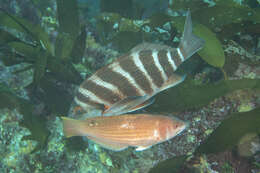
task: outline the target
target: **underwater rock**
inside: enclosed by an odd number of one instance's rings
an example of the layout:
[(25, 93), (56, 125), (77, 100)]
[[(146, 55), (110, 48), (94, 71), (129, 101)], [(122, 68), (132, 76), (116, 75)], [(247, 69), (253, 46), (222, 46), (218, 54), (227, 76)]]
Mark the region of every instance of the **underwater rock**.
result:
[(0, 147), (0, 151), (1, 159), (0, 164), (2, 165), (0, 169), (0, 172), (27, 172), (29, 171), (28, 167), (24, 167), (24, 159), (33, 151), (37, 144), (37, 142), (32, 140), (23, 140), (23, 137), (29, 135), (30, 131), (29, 130), (25, 128), (20, 126), (19, 123), (23, 117), (20, 113), (15, 110), (11, 111), (7, 109), (1, 109), (0, 112), (1, 116), (0, 121), (0, 140), (1, 138)]

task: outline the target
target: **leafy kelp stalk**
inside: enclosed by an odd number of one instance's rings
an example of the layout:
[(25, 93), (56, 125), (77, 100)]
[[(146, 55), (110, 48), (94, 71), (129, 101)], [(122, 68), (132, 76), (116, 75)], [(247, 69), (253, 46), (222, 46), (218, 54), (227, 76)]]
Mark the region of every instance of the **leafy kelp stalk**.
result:
[[(214, 99), (236, 90), (241, 89), (260, 89), (260, 80), (252, 79), (242, 79), (240, 80), (224, 80), (214, 84), (205, 84), (199, 85), (191, 80), (187, 80), (182, 84), (171, 89), (167, 92), (160, 93), (156, 99), (155, 104), (148, 108), (153, 111), (181, 111), (193, 108), (198, 108), (207, 104)], [(169, 103), (169, 99), (171, 100)]]
[(231, 115), (230, 116), (230, 117), (223, 121), (221, 124), (210, 136), (202, 145), (200, 145), (196, 152), (199, 153), (214, 153), (223, 151), (229, 149), (238, 143), (239, 139), (247, 133), (255, 133), (253, 132), (259, 133), (260, 131), (260, 125), (259, 127), (260, 121), (260, 108), (257, 108), (253, 110), (248, 112), (240, 113), (235, 113)]
[[(84, 43), (86, 35), (83, 27), (82, 30), (82, 34), (79, 35), (79, 24), (77, 10), (75, 7), (74, 14), (69, 16), (75, 23), (68, 28), (68, 21), (66, 16), (60, 14), (59, 19), (61, 20), (60, 33), (67, 32), (62, 39), (68, 38), (72, 39), (71, 48), (79, 42), (82, 43), (83, 47), (78, 46), (74, 46), (74, 52), (62, 45), (55, 46), (55, 53), (53, 45), (49, 39), (48, 33), (39, 25), (35, 25), (26, 20), (8, 13), (4, 10), (0, 8), (1, 30), (1, 34), (5, 34), (4, 40), (0, 40), (5, 44), (8, 44), (8, 47), (14, 49), (14, 51), (9, 49), (9, 57), (3, 59), (4, 63), (8, 65), (18, 64), (22, 62), (32, 64), (21, 70), (19, 72), (34, 68), (32, 85), (35, 88), (40, 87), (45, 93), (41, 96), (42, 100), (49, 108), (54, 115), (55, 113), (64, 114), (68, 112), (72, 97), (66, 91), (59, 88), (54, 84), (54, 79), (64, 81), (69, 81), (73, 83), (78, 83), (81, 81), (81, 77), (72, 64), (72, 59), (68, 57), (77, 58), (77, 62), (82, 58), (85, 47)], [(4, 84), (0, 91), (4, 101), (0, 103), (2, 108), (17, 109), (20, 113), (24, 115), (23, 119), (19, 124), (31, 130), (31, 135), (23, 138), (27, 140), (34, 140), (38, 141), (38, 145), (34, 151), (41, 149), (45, 146), (49, 135), (49, 132), (46, 127), (46, 117), (34, 113), (38, 108), (29, 101), (17, 96), (10, 90), (6, 90)], [(64, 12), (67, 6), (76, 7), (76, 2), (71, 2), (68, 4), (60, 3), (61, 1), (57, 4), (59, 5), (58, 10)], [(56, 50), (60, 50), (60, 49), (64, 51), (57, 55)], [(47, 69), (51, 72), (46, 73)]]
[[(47, 68), (54, 73), (56, 78), (60, 80), (73, 82), (74, 83), (78, 83), (81, 81), (81, 77), (71, 64), (71, 61), (68, 61), (64, 64), (62, 57), (66, 57), (70, 56), (71, 51), (64, 54), (60, 57), (54, 57), (54, 51), (53, 44), (50, 42), (48, 34), (38, 25), (34, 25), (26, 20), (7, 13), (2, 9), (0, 13), (1, 23), (0, 25), (8, 29), (8, 28), (16, 30), (25, 36), (29, 36), (31, 38), (31, 42), (20, 41), (18, 42), (10, 42), (10, 37), (6, 39), (6, 43), (8, 40), (10, 46), (16, 50), (15, 54), (19, 55), (21, 56), (17, 56), (25, 62), (31, 63), (35, 65), (34, 68), (35, 72), (34, 81), (33, 85), (38, 85), (40, 80), (44, 75)], [(57, 46), (57, 48), (61, 48), (61, 46)], [(64, 49), (62, 50), (66, 51), (69, 49)], [(84, 34), (79, 36), (85, 36)], [(76, 38), (74, 35), (74, 41)], [(83, 52), (80, 49), (79, 52)], [(74, 46), (72, 44), (70, 47)], [(14, 60), (15, 62), (18, 60)]]

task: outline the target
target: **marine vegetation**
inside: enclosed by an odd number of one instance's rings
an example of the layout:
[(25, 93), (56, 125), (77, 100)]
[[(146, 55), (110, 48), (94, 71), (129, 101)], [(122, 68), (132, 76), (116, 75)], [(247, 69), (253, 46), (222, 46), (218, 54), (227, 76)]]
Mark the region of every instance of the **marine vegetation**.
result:
[[(65, 0), (48, 1), (30, 0), (0, 0), (0, 147), (0, 172), (126, 172), (149, 172), (153, 173), (160, 172), (182, 173), (197, 172), (232, 172), (260, 172), (260, 41), (260, 4), (258, 0), (142, 0), (79, 0), (75, 1)], [(134, 55), (144, 57), (163, 57), (164, 53), (169, 57), (173, 55), (186, 55), (180, 48), (185, 37), (185, 19), (189, 19), (189, 12), (192, 19), (192, 33), (201, 41), (197, 49), (192, 51), (192, 58), (176, 61), (182, 59), (173, 59), (177, 68), (172, 69), (175, 79), (173, 83), (168, 83), (155, 92), (147, 92), (150, 85), (155, 88), (155, 81), (143, 86), (142, 90), (130, 90), (133, 83), (128, 85), (109, 73), (109, 64), (120, 63), (124, 72), (134, 68), (132, 63), (125, 63)], [(104, 135), (124, 135), (123, 130), (110, 133), (111, 128), (131, 122), (128, 118), (143, 115), (154, 118), (159, 115), (177, 122), (186, 122), (179, 131), (144, 146), (140, 144), (130, 144), (128, 138), (122, 138), (128, 143), (116, 147), (102, 138), (89, 139), (76, 136), (88, 136), (90, 132)], [(109, 95), (106, 89), (91, 84), (91, 80), (98, 82), (115, 83), (117, 87), (132, 94), (114, 104), (107, 104), (118, 99), (115, 95)], [(105, 102), (84, 100), (81, 94), (88, 91), (99, 91)], [(77, 108), (75, 103), (87, 103), (101, 110), (101, 114), (94, 111), (91, 115)], [(152, 129), (153, 121), (137, 127), (142, 130)], [(130, 97), (137, 91), (149, 94)], [(106, 126), (97, 126), (94, 122), (103, 123), (107, 120)], [(130, 73), (134, 76), (141, 69), (137, 68)], [(73, 125), (77, 131), (71, 131), (66, 128)], [(149, 64), (151, 59), (144, 59), (141, 63)], [(138, 78), (139, 83), (146, 83), (145, 78)], [(149, 73), (159, 76), (154, 69)], [(155, 135), (163, 129), (153, 131)], [(159, 66), (163, 59), (158, 59)], [(107, 117), (96, 116), (103, 114)], [(73, 136), (67, 140), (66, 136)], [(115, 85), (106, 85), (111, 88)], [(109, 128), (104, 132), (104, 127)], [(132, 112), (125, 115), (118, 115)]]
[[(69, 2), (57, 1), (58, 9), (60, 15), (58, 16), (59, 22), (59, 33), (54, 44), (50, 41), (48, 33), (38, 24), (36, 25), (20, 17), (11, 14), (2, 8), (0, 9), (1, 31), (1, 49), (5, 54), (1, 59), (6, 66), (11, 66), (22, 63), (28, 64), (24, 68), (17, 71), (14, 73), (20, 73), (34, 69), (32, 82), (25, 87), (32, 89), (32, 93), (35, 92), (41, 97), (41, 102), (44, 102), (45, 106), (48, 106), (52, 114), (64, 114), (68, 112), (73, 96), (64, 89), (60, 89), (54, 81), (70, 82), (78, 85), (82, 79), (79, 73), (72, 64), (78, 62), (82, 58), (85, 48), (86, 33), (84, 27), (80, 28), (76, 2)], [(31, 137), (26, 139), (38, 140), (40, 146), (44, 146), (47, 140), (48, 132), (45, 125), (41, 124), (46, 122), (44, 117), (33, 115), (34, 110), (37, 104), (33, 104), (31, 100), (25, 100), (12, 94), (4, 89), (8, 86), (1, 88), (1, 93), (5, 95), (1, 99), (4, 105), (3, 107), (10, 107), (13, 109), (18, 109), (24, 115), (24, 119), (21, 123), (26, 127), (31, 130)], [(64, 9), (69, 7), (73, 15), (64, 15)], [(39, 93), (39, 88), (45, 93)], [(72, 26), (71, 21), (75, 21)], [(11, 103), (9, 104), (9, 99)]]

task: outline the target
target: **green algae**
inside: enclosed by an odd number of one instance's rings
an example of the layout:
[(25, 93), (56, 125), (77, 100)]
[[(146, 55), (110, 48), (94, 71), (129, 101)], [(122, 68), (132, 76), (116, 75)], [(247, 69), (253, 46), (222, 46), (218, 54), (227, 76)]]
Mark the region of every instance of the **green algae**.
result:
[(216, 130), (212, 133), (206, 141), (197, 148), (196, 153), (203, 153), (207, 154), (212, 153), (216, 153), (224, 151), (231, 148), (238, 143), (239, 139), (243, 136), (248, 133), (260, 133), (260, 125), (259, 127), (260, 121), (260, 108), (257, 108), (253, 110), (248, 112), (238, 113), (234, 113), (232, 114), (220, 124)]
[[(113, 39), (112, 41), (114, 44), (120, 51), (125, 52), (129, 50), (131, 48), (132, 48), (139, 43), (142, 42), (142, 33), (140, 32), (130, 32), (124, 31), (126, 32), (121, 32), (116, 35)], [(127, 40), (127, 42), (124, 41)]]
[(76, 38), (78, 35), (80, 28), (79, 17), (78, 12), (78, 8), (77, 1), (76, 1), (57, 0), (56, 0), (57, 6), (57, 12), (59, 24), (59, 32), (69, 34), (72, 38)]
[[(6, 43), (18, 53), (22, 55), (23, 62), (33, 63), (35, 72), (33, 85), (37, 85), (43, 76), (45, 75), (46, 69), (48, 69), (54, 73), (54, 77), (58, 79), (58, 80), (67, 81), (78, 84), (82, 81), (81, 77), (73, 66), (71, 62), (72, 61), (70, 57), (73, 55), (80, 61), (83, 55), (84, 49), (85, 51), (85, 46), (77, 46), (79, 39), (81, 44), (85, 40), (86, 34), (77, 35), (74, 37), (70, 36), (75, 34), (70, 33), (71, 35), (67, 37), (64, 36), (59, 39), (63, 41), (57, 41), (55, 50), (57, 55), (54, 56), (53, 46), (50, 41), (48, 35), (39, 25), (35, 25), (26, 20), (16, 16), (8, 14), (8, 13), (2, 10), (0, 13), (1, 24), (0, 25), (8, 29), (15, 30), (22, 33), (23, 35), (27, 35), (31, 38), (33, 43), (28, 43), (21, 41), (15, 41), (13, 37), (10, 43), (10, 37), (6, 38)], [(4, 61), (7, 64), (18, 64), (22, 61), (17, 59), (19, 58), (10, 54), (9, 58), (5, 58)], [(75, 56), (75, 51), (82, 52), (76, 56)], [(14, 37), (18, 37), (18, 35), (12, 33)], [(72, 51), (72, 48), (76, 48), (77, 50)], [(65, 20), (63, 16), (61, 20)], [(57, 43), (62, 42), (62, 45)], [(66, 39), (67, 38), (71, 38), (73, 39)]]
[(70, 138), (66, 138), (65, 141), (65, 147), (67, 150), (67, 151), (72, 153), (74, 152), (85, 151), (86, 149), (87, 147), (88, 149), (88, 141), (87, 143), (85, 139), (84, 141), (82, 137), (72, 137)]
[(70, 94), (63, 88), (59, 86), (47, 76), (46, 76), (44, 77), (43, 77), (38, 86), (44, 91), (44, 94), (41, 94), (41, 99), (49, 109), (50, 110), (52, 114), (60, 116), (62, 116), (68, 113), (70, 108), (71, 103), (73, 99), (73, 96)]
[[(175, 0), (170, 7), (170, 8), (174, 10), (187, 9), (185, 10), (191, 9), (192, 17), (196, 21), (208, 27), (213, 30), (217, 27), (223, 28), (222, 27), (222, 26), (233, 23), (240, 23), (243, 21), (251, 21), (255, 23), (259, 23), (260, 21), (259, 8), (251, 8), (247, 6), (249, 5), (244, 4), (240, 4), (232, 0), (218, 0), (214, 1), (214, 4), (209, 6), (205, 2), (198, 0), (194, 0), (188, 3), (182, 0)], [(248, 1), (243, 2), (247, 4)]]
[[(82, 28), (80, 28), (80, 26), (79, 17), (77, 3), (76, 1), (71, 1), (57, 0), (57, 8), (59, 24), (59, 33), (56, 39), (55, 46), (55, 56), (58, 57), (63, 60), (66, 61), (80, 62), (84, 52), (85, 48), (86, 33), (84, 24)], [(81, 34), (80, 32), (81, 29)]]
[(166, 14), (162, 13), (155, 13), (157, 14), (153, 14), (149, 19), (149, 26), (153, 27), (151, 28), (161, 27), (166, 23), (171, 21), (172, 19), (172, 17)]
[[(23, 55), (23, 59), (25, 62), (32, 63), (34, 67), (35, 71), (34, 81), (40, 81), (41, 77), (43, 77), (46, 70), (46, 68), (53, 72), (53, 77), (57, 78), (59, 80), (66, 81), (74, 83), (79, 84), (82, 80), (79, 74), (72, 65), (71, 62), (64, 63), (61, 59), (50, 55), (39, 47), (34, 47), (30, 45), (26, 44), (22, 42), (10, 42), (8, 45), (15, 49), (16, 52)], [(18, 63), (21, 61), (19, 61), (14, 58), (10, 63), (10, 59), (7, 59), (3, 61), (8, 64)]]
[[(67, 167), (71, 169), (66, 170), (62, 169), (65, 171), (71, 171), (72, 168), (75, 168), (75, 170), (78, 170), (74, 167), (79, 167), (78, 171), (79, 170), (83, 172), (92, 171), (96, 170), (96, 164), (93, 164), (91, 165), (88, 160), (89, 159), (86, 155), (83, 160), (82, 158), (82, 165), (77, 161), (81, 159), (82, 157), (72, 160), (75, 162), (71, 162), (67, 164), (69, 165), (73, 165), (71, 167), (69, 166)], [(57, 77), (58, 81), (59, 80), (63, 78), (67, 81), (70, 81), (71, 79), (69, 80), (65, 79), (67, 73), (65, 71), (61, 71), (63, 70), (67, 70), (67, 67), (69, 66), (62, 66), (71, 58), (69, 58), (66, 56), (61, 56), (65, 58), (65, 62), (63, 61), (59, 61), (55, 59), (56, 57), (51, 56), (49, 57), (48, 58), (48, 63), (52, 63), (55, 62), (53, 65), (47, 64), (48, 71), (50, 66), (53, 68), (51, 71), (52, 75), (57, 75), (54, 73), (58, 72), (54, 69), (56, 68), (62, 68), (62, 70), (59, 71), (65, 75), (60, 78), (61, 77)], [(46, 164), (42, 164), (38, 162), (35, 161), (35, 169), (37, 168), (38, 171), (43, 172), (41, 171), (52, 172), (63, 172), (59, 169), (58, 168), (54, 169), (57, 165), (54, 165), (56, 160), (48, 160), (44, 162), (49, 162)], [(160, 27), (160, 25), (163, 25), (163, 22), (160, 23), (160, 19), (164, 19), (163, 17), (161, 18), (157, 17), (159, 18), (153, 21), (155, 21), (154, 23), (159, 25), (155, 25), (152, 27)], [(77, 143), (81, 148), (83, 150), (88, 147), (86, 146), (84, 142), (80, 143), (75, 142), (75, 143), (71, 145), (75, 146)], [(52, 97), (49, 97), (53, 94), (51, 93), (55, 93), (55, 90), (51, 90), (53, 91), (48, 94), (46, 94), (46, 98), (48, 98), (52, 101)], [(123, 25), (125, 26), (121, 27), (122, 30), (127, 30), (128, 25)], [(139, 35), (139, 32), (141, 32), (138, 27), (138, 31), (134, 33), (135, 32), (131, 33), (134, 34)], [(122, 49), (122, 50), (126, 51), (128, 48), (129, 47), (130, 48), (131, 46), (127, 46), (127, 47)], [(86, 154), (92, 155), (93, 153), (94, 152), (90, 153), (86, 152), (83, 154), (88, 155)], [(62, 104), (60, 104), (59, 113), (61, 109), (62, 111)], [(50, 102), (50, 105), (47, 106), (49, 106), (53, 103), (53, 104), (57, 104), (55, 102)], [(116, 42), (118, 38), (120, 39), (120, 37), (114, 38)], [(64, 162), (65, 162), (63, 158), (59, 161)], [(48, 75), (47, 73), (47, 77), (50, 77), (50, 72)], [(124, 40), (120, 43), (125, 43), (125, 40), (121, 39)], [(103, 160), (105, 164), (105, 156), (103, 159)], [(45, 90), (49, 90), (47, 86)], [(54, 164), (51, 164), (51, 167), (49, 163), (53, 163), (54, 161)], [(186, 5), (188, 4), (189, 5), (191, 3), (185, 3)], [(56, 95), (56, 97), (61, 97), (58, 95)], [(113, 27), (114, 25), (114, 23), (110, 23), (112, 24)], [(61, 95), (64, 95), (62, 94), (64, 93), (60, 92)], [(75, 156), (77, 155), (73, 154), (74, 157), (77, 157)], [(99, 173), (102, 168), (98, 168), (100, 169), (99, 171)], [(75, 47), (78, 44), (74, 44)], [(43, 76), (42, 80), (46, 76)], [(46, 102), (48, 102), (48, 99), (46, 99)], [(50, 108), (53, 110), (56, 108)], [(53, 152), (57, 152), (55, 150), (55, 148)], [(209, 30), (210, 27), (207, 26)], [(78, 62), (80, 62), (80, 57)], [(133, 42), (137, 41), (133, 39), (134, 40)], [(66, 55), (69, 53), (65, 53)], [(77, 80), (80, 81), (81, 79)], [(77, 164), (74, 163), (78, 162)], [(119, 36), (121, 35), (119, 34), (118, 34)], [(67, 109), (67, 107), (64, 108)], [(53, 155), (57, 156), (54, 154), (53, 154)], [(31, 172), (33, 170), (32, 168)], [(166, 21), (169, 19), (165, 20)], [(124, 32), (126, 31), (121, 31)], [(131, 161), (127, 162), (128, 163)], [(85, 164), (83, 163), (86, 162)]]
[(134, 20), (129, 18), (125, 18), (116, 13), (103, 13), (97, 17), (98, 21), (101, 25), (100, 27), (106, 24), (111, 24), (109, 25), (110, 29), (109, 30), (107, 28), (107, 32), (110, 30), (113, 31), (113, 29), (115, 29), (114, 31), (120, 31), (118, 32), (129, 31), (136, 32), (141, 31), (143, 25), (146, 24), (150, 23), (149, 20)]
[(33, 82), (31, 83), (35, 86), (38, 86), (39, 83), (42, 78), (45, 74), (46, 69), (47, 65), (47, 59), (48, 57), (47, 52), (42, 49), (38, 51), (38, 55), (35, 57), (36, 61), (34, 64), (34, 65)]
[(203, 39), (205, 41), (205, 45), (204, 46), (201, 50), (198, 51), (198, 53), (201, 57), (204, 60), (209, 64), (215, 67), (219, 67), (219, 68), (223, 67), (223, 66), (225, 62), (225, 57), (221, 42), (218, 39), (215, 33), (214, 33), (208, 28), (204, 25), (200, 24), (198, 24), (194, 26), (194, 34), (199, 37)]
[(30, 36), (36, 41), (37, 41), (38, 45), (40, 45), (40, 41), (44, 47), (49, 53), (53, 55), (54, 54), (54, 50), (52, 45), (49, 39), (48, 35), (43, 29), (40, 25), (35, 25), (26, 20), (16, 16), (9, 14), (6, 12), (2, 10), (0, 13), (1, 26), (5, 26), (5, 27), (14, 29), (18, 31), (26, 34)]
[(230, 80), (223, 80), (214, 84), (203, 84), (199, 85), (195, 84), (192, 80), (187, 79), (184, 82), (177, 86), (169, 89), (159, 94), (155, 98), (155, 103), (148, 108), (149, 111), (163, 111), (161, 112), (170, 111), (168, 112), (175, 111), (180, 111), (189, 109), (194, 108), (198, 108), (202, 106), (206, 105), (215, 99), (228, 93), (240, 89), (255, 89), (260, 88), (260, 80), (252, 79)]
[(132, 0), (123, 0), (125, 1), (117, 0), (112, 0), (108, 1), (104, 0), (101, 0), (100, 3), (100, 7), (102, 12), (110, 12), (117, 13), (125, 17), (133, 17), (133, 13), (134, 5)]
[[(222, 45), (218, 38), (219, 37), (223, 38), (222, 34), (227, 35), (227, 32), (230, 31), (230, 27), (225, 27), (230, 25), (235, 27), (237, 23), (241, 25), (247, 21), (251, 21), (254, 22), (250, 30), (254, 33), (259, 32), (257, 25), (260, 21), (259, 15), (260, 13), (259, 9), (254, 9), (247, 7), (244, 5), (240, 5), (231, 1), (229, 3), (222, 1), (217, 1), (216, 5), (209, 7), (204, 3), (203, 5), (197, 1), (193, 3), (191, 15), (194, 23), (194, 33), (206, 41), (204, 48), (197, 53), (208, 63), (213, 66), (222, 68), (225, 62), (225, 57)], [(106, 32), (110, 34), (110, 36), (115, 44), (117, 39), (121, 39), (120, 32), (144, 32), (142, 30), (145, 26), (149, 26), (154, 29), (155, 28), (162, 27), (165, 23), (170, 22), (172, 26), (177, 28), (179, 31), (183, 31), (184, 18), (180, 17), (175, 17), (162, 13), (156, 13), (146, 20), (140, 21), (139, 27), (136, 23), (136, 20), (121, 17), (120, 14), (114, 13), (103, 13), (98, 19), (102, 23), (99, 28), (106, 28)], [(190, 7), (190, 4), (182, 1), (178, 1), (178, 4), (174, 3), (173, 8), (180, 7), (176, 9), (185, 8)], [(248, 30), (248, 27), (236, 27), (237, 32)], [(222, 31), (217, 35), (213, 32), (217, 27)], [(132, 38), (134, 44), (140, 40)], [(231, 33), (229, 33), (229, 37), (234, 35), (235, 31)], [(117, 24), (118, 29), (114, 30), (112, 29)], [(107, 27), (100, 27), (105, 26)]]
[(84, 53), (86, 46), (87, 33), (86, 32), (85, 26), (84, 24), (81, 28), (81, 32), (75, 39), (72, 50), (71, 51), (69, 56), (72, 58), (72, 62), (75, 63), (80, 63), (84, 55)]
[(3, 44), (4, 44), (11, 42), (20, 40), (8, 32), (2, 29), (0, 29), (0, 36), (1, 40), (0, 41), (0, 45)]
[[(192, 14), (193, 18), (203, 24), (207, 26), (216, 26), (220, 27), (227, 24), (232, 23), (240, 23), (243, 21), (252, 21), (258, 23), (260, 22), (259, 11), (260, 10), (253, 9), (247, 8), (249, 7), (239, 6), (219, 5), (212, 7), (198, 10), (193, 13)], [(214, 16), (214, 20), (209, 20)]]
[[(116, 24), (118, 25), (118, 31), (112, 35), (112, 42), (119, 47), (119, 50), (127, 51), (128, 50), (135, 45), (142, 42), (142, 36), (144, 32), (142, 29), (146, 26), (150, 26), (154, 30), (155, 28), (162, 27), (165, 23), (169, 22), (173, 22), (173, 26), (177, 28), (179, 31), (183, 31), (184, 22), (184, 18), (177, 17), (173, 17), (162, 13), (158, 13), (153, 15), (147, 20), (138, 23), (137, 20), (134, 20), (123, 18), (117, 14), (111, 13), (103, 13), (101, 17), (98, 18), (100, 22), (99, 28), (103, 29), (98, 32), (115, 32), (112, 27)], [(225, 61), (225, 57), (223, 49), (221, 43), (218, 39), (216, 35), (206, 26), (201, 24), (196, 23), (193, 28), (194, 34), (200, 37), (206, 41), (206, 43), (202, 50), (198, 52), (202, 59), (211, 65), (218, 67), (223, 67)], [(121, 48), (122, 46), (128, 44), (125, 48)], [(103, 28), (107, 28), (106, 31)]]
[[(260, 109), (259, 107), (251, 111), (240, 113), (234, 113), (228, 116), (228, 118), (222, 121), (220, 125), (213, 132), (206, 141), (205, 141), (195, 150), (195, 154), (209, 154), (221, 152), (231, 149), (238, 144), (238, 141), (245, 135), (249, 133), (260, 134), (260, 116), (259, 118), (260, 113)], [(151, 169), (150, 173), (171, 172), (178, 172), (180, 167), (186, 164), (187, 156), (179, 156), (160, 162), (158, 165)], [(227, 170), (223, 166), (223, 170)]]
[[(193, 33), (197, 36), (201, 38), (205, 41), (205, 44), (202, 49), (198, 51), (198, 53), (202, 59), (212, 66), (221, 68), (224, 66), (225, 60), (224, 49), (223, 51), (222, 45), (217, 36), (210, 28), (203, 24), (201, 24), (197, 22), (193, 22)], [(176, 17), (172, 19), (173, 21), (173, 26), (177, 28), (179, 31), (183, 31), (184, 27), (184, 18), (182, 17)], [(194, 18), (192, 12), (192, 19)]]
[(37, 48), (33, 47), (32, 45), (26, 44), (23, 42), (14, 41), (9, 43), (8, 42), (8, 46), (12, 47), (16, 52), (24, 56), (25, 60), (28, 62), (34, 62), (38, 54), (38, 52)]
[(33, 114), (34, 108), (34, 107), (29, 101), (19, 97), (14, 94), (14, 92), (5, 85), (4, 84), (0, 84), (0, 98), (1, 96), (0, 108), (7, 108), (11, 110), (16, 109), (23, 115), (23, 119), (19, 123), (21, 126), (26, 128), (30, 130), (31, 134), (27, 136), (23, 137), (23, 140), (34, 140), (38, 142), (37, 146), (35, 148), (32, 152), (34, 152), (44, 148), (46, 145), (47, 140), (50, 133), (47, 128), (46, 125), (46, 119), (42, 116), (37, 115)]
[(56, 39), (55, 46), (55, 57), (58, 57), (64, 61), (69, 61), (70, 59), (70, 54), (72, 50), (74, 43), (74, 38), (69, 35), (70, 34), (64, 33), (59, 33)]
[(161, 162), (150, 170), (149, 173), (162, 173), (160, 172), (167, 173), (178, 173), (180, 168), (181, 168), (182, 164), (183, 166), (187, 158), (187, 156), (179, 156), (177, 157), (176, 157), (169, 159), (166, 160)]

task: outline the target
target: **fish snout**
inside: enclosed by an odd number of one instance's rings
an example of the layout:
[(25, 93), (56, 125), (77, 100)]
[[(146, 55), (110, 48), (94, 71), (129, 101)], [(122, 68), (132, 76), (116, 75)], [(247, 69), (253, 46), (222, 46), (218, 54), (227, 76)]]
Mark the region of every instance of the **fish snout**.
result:
[(165, 139), (168, 140), (176, 136), (182, 132), (187, 126), (185, 122), (181, 121), (168, 121), (168, 122), (164, 124), (165, 134)]
[(175, 122), (172, 127), (172, 128), (174, 135), (175, 136), (179, 134), (184, 130), (186, 129), (187, 125), (187, 123), (181, 121), (179, 122)]

